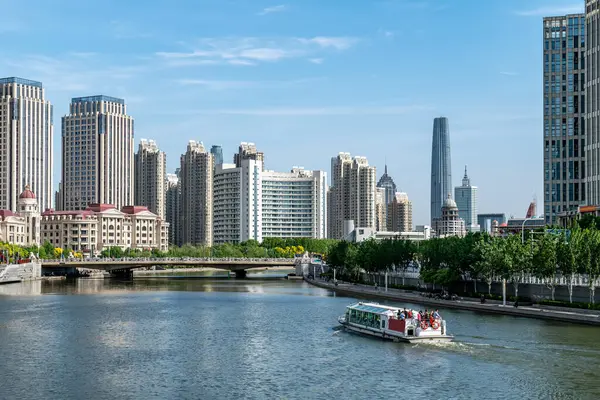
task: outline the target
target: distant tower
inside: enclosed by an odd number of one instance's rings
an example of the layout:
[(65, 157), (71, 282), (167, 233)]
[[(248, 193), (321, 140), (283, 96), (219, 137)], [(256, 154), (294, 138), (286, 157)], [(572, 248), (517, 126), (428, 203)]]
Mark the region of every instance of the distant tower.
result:
[(210, 153), (213, 154), (215, 167), (217, 165), (223, 164), (223, 151), (221, 146), (219, 145), (213, 145), (211, 148)]
[(455, 200), (458, 207), (460, 218), (464, 220), (467, 231), (477, 232), (480, 228), (477, 222), (477, 186), (471, 186), (470, 180), (467, 173), (467, 166), (465, 166), (465, 173), (462, 181), (462, 185), (455, 187)]
[(444, 117), (434, 118), (432, 145), (431, 172), (431, 206), (430, 215), (432, 222), (441, 217), (442, 207), (447, 197), (451, 193), (452, 187), (451, 164), (451, 153), (448, 118)]
[(18, 211), (21, 217), (25, 218), (26, 224), (25, 244), (29, 246), (40, 246), (40, 222), (41, 216), (39, 210), (37, 198), (34, 193), (30, 190), (30, 186), (26, 185), (24, 191), (20, 194), (18, 202)]

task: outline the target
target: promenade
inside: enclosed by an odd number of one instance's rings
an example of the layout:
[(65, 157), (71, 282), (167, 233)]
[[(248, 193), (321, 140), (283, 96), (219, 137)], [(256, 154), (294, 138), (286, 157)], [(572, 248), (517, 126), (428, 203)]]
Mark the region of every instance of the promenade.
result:
[(476, 299), (442, 300), (425, 297), (415, 292), (388, 288), (387, 293), (383, 287), (376, 288), (372, 286), (338, 282), (338, 285), (320, 280), (304, 279), (307, 283), (321, 288), (333, 290), (337, 293), (353, 297), (387, 300), (401, 302), (407, 302), (442, 309), (458, 309), (493, 314), (497, 314), (557, 321), (600, 326), (600, 313), (593, 311), (555, 307), (533, 306), (520, 306), (516, 309), (511, 303), (504, 306), (500, 303), (487, 300), (486, 304), (482, 304)]

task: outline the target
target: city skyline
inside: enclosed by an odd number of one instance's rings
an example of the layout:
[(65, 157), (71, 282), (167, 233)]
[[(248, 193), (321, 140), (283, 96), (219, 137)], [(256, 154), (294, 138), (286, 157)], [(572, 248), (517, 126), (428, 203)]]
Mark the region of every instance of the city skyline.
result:
[[(242, 141), (254, 141), (270, 156), (264, 161), (267, 169), (286, 170), (292, 165), (301, 165), (310, 170), (323, 169), (329, 173), (327, 159), (341, 151), (367, 157), (381, 175), (385, 161), (400, 190), (412, 196), (415, 224), (429, 223), (429, 160), (430, 120), (437, 115), (447, 115), (452, 122), (454, 175), (460, 177), (464, 163), (473, 167), (473, 179), (480, 183), (480, 211), (523, 215), (532, 196), (537, 195), (542, 211), (543, 187), (540, 171), (541, 153), (530, 151), (539, 147), (539, 133), (542, 129), (541, 98), (541, 25), (543, 16), (583, 11), (584, 1), (504, 1), (421, 4), (409, 2), (352, 3), (341, 15), (337, 8), (313, 1), (285, 3), (280, 12), (262, 13), (274, 4), (245, 2), (232, 9), (208, 0), (196, 6), (186, 0), (170, 13), (181, 20), (177, 30), (149, 22), (160, 18), (156, 4), (150, 2), (141, 13), (124, 6), (122, 20), (94, 14), (92, 5), (80, 4), (69, 18), (70, 30), (60, 29), (39, 37), (36, 19), (16, 4), (7, 4), (4, 13), (17, 26), (2, 33), (8, 38), (0, 65), (0, 76), (19, 76), (44, 82), (47, 97), (54, 106), (56, 120), (66, 114), (70, 97), (103, 94), (126, 99), (129, 113), (136, 117), (136, 148), (141, 137), (155, 140), (167, 154), (167, 172), (174, 171), (189, 139), (200, 139), (209, 147), (219, 143), (228, 154)], [(467, 27), (480, 33), (483, 55), (469, 69), (455, 59), (466, 51), (459, 43)], [(91, 23), (90, 18), (108, 29), (78, 39), (68, 32)], [(65, 21), (58, 9), (38, 1), (39, 16)], [(491, 162), (490, 152), (515, 161), (515, 168), (499, 168)], [(439, 49), (438, 36), (443, 29), (452, 36), (447, 48)], [(404, 63), (406, 53), (419, 53), (419, 63)], [(60, 141), (55, 140), (54, 160), (59, 161)], [(307, 30), (305, 22), (315, 14), (319, 15)], [(61, 174), (55, 167), (54, 185), (56, 189)], [(295, 151), (281, 151), (293, 140)], [(357, 25), (364, 14), (370, 17), (362, 26)], [(440, 50), (430, 53), (422, 51), (429, 46)], [(509, 19), (512, 29), (506, 33), (504, 27)], [(404, 15), (411, 15), (407, 22), (398, 22)], [(449, 62), (439, 63), (439, 57), (446, 57)], [(221, 57), (232, 49), (231, 58)], [(224, 18), (231, 18), (232, 24), (223, 23)]]

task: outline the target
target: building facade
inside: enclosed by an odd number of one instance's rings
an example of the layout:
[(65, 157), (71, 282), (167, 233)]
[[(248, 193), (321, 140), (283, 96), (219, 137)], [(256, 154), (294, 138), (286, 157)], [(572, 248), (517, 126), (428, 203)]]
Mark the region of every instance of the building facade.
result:
[(375, 198), (375, 206), (376, 224), (375, 229), (379, 232), (387, 230), (387, 215), (386, 192), (386, 188), (380, 187), (376, 187)]
[(169, 224), (169, 244), (175, 244), (180, 243), (180, 208), (181, 192), (179, 182), (178, 173), (174, 174), (167, 174), (166, 179), (165, 210), (166, 216), (166, 220)]
[(155, 141), (149, 140), (141, 139), (139, 146), (138, 151), (135, 155), (135, 204), (145, 206), (152, 212), (158, 215), (164, 220), (166, 217), (166, 186), (165, 182), (166, 172), (166, 154), (159, 149)]
[(466, 230), (464, 220), (461, 219), (459, 215), (459, 210), (455, 201), (454, 201), (449, 194), (444, 203), (440, 217), (435, 219), (433, 227), (436, 237), (440, 238), (454, 236), (464, 237), (466, 234)]
[(544, 133), (543, 137), (544, 155), (544, 212), (547, 225), (556, 223), (558, 214), (564, 211), (575, 209), (586, 202), (585, 151), (585, 66), (585, 14), (574, 14), (570, 15), (544, 18), (543, 23), (544, 47), (543, 73), (544, 81), (543, 97), (544, 105)]
[(385, 190), (384, 199), (384, 220), (387, 221), (387, 205), (391, 203), (393, 200), (397, 191), (396, 185), (394, 181), (390, 175), (388, 175), (387, 165), (386, 163), (384, 170), (384, 174), (380, 178), (377, 184), (377, 188), (382, 188)]
[(477, 214), (477, 222), (480, 228), (480, 232), (492, 233), (492, 229), (495, 221), (500, 225), (507, 221), (505, 213), (490, 213), (488, 214)]
[(432, 142), (431, 173), (431, 204), (430, 215), (432, 221), (441, 217), (442, 207), (446, 199), (452, 192), (451, 148), (450, 144), (449, 123), (446, 117), (434, 118)]
[(247, 143), (243, 143), (235, 157), (236, 164), (223, 164), (215, 166), (213, 211), (214, 221), (214, 243), (237, 243), (249, 240), (261, 241), (266, 237), (302, 237), (325, 238), (327, 225), (326, 200), (327, 181), (325, 171), (309, 171), (295, 167), (289, 172), (265, 171), (262, 164), (263, 156), (256, 156), (261, 153), (254, 150), (248, 151)]
[(586, 68), (585, 75), (585, 96), (586, 100), (585, 115), (586, 160), (587, 182), (587, 205), (600, 205), (600, 0), (586, 0), (586, 12), (585, 19), (586, 41), (585, 64)]
[(210, 151), (214, 158), (214, 162), (215, 166), (218, 165), (223, 164), (224, 160), (222, 147), (219, 145), (213, 145)]
[(120, 210), (111, 205), (101, 204), (92, 204), (85, 210), (63, 211), (48, 210), (42, 213), (41, 224), (42, 240), (50, 242), (53, 246), (95, 255), (106, 248), (119, 247), (124, 250), (129, 248), (147, 250), (158, 249), (162, 251), (168, 251), (168, 231), (169, 225), (157, 215), (149, 211), (146, 207), (138, 206), (130, 206), (124, 207)]
[(391, 203), (387, 205), (387, 227), (389, 231), (396, 232), (410, 232), (413, 230), (412, 211), (412, 205), (406, 193), (397, 192), (394, 197)]
[(376, 168), (368, 165), (368, 160), (364, 157), (351, 157), (349, 153), (339, 153), (337, 157), (332, 158), (331, 164), (332, 184), (328, 196), (328, 237), (335, 239), (342, 239), (344, 235), (344, 221), (354, 221), (354, 226), (376, 229), (375, 198)]
[(114, 204), (117, 208), (134, 204), (134, 122), (132, 117), (127, 115), (125, 101), (122, 99), (100, 95), (96, 96), (73, 98), (70, 105), (70, 113), (62, 118), (62, 181), (60, 199), (62, 203), (56, 206), (62, 210), (85, 210), (91, 203)]
[(39, 207), (48, 208), (52, 206), (53, 194), (53, 106), (46, 100), (43, 85), (39, 82), (13, 77), (0, 79), (0, 209), (16, 211), (20, 194), (27, 184), (38, 193)]
[(9, 210), (0, 210), (0, 242), (12, 244), (20, 246), (26, 246), (26, 229), (27, 225), (24, 217), (20, 216), (20, 215)]
[(465, 223), (467, 231), (472, 232), (478, 232), (480, 228), (477, 222), (477, 201), (478, 203), (477, 192), (478, 188), (471, 185), (467, 172), (467, 168), (465, 165), (465, 173), (462, 180), (462, 185), (455, 188), (455, 200), (458, 207), (460, 217)]
[(179, 180), (181, 187), (181, 236), (179, 245), (185, 244), (211, 246), (213, 242), (213, 177), (214, 159), (212, 154), (206, 150), (203, 144), (192, 140), (188, 144), (186, 153), (181, 156), (181, 166)]
[(40, 223), (41, 217), (36, 196), (30, 189), (29, 185), (26, 185), (25, 190), (20, 194), (18, 204), (18, 211), (20, 216), (25, 220), (26, 226), (25, 244), (28, 246), (39, 246), (41, 242)]

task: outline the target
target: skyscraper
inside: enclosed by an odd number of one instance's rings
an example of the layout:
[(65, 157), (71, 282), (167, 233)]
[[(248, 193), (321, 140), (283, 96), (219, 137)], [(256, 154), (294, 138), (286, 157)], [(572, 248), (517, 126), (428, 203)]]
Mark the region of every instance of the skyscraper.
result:
[(378, 231), (386, 231), (387, 219), (387, 203), (385, 202), (386, 194), (386, 189), (382, 187), (376, 187), (375, 198), (376, 227), (374, 228)]
[(178, 168), (176, 174), (167, 174), (166, 179), (166, 189), (165, 202), (166, 220), (169, 224), (169, 244), (181, 244), (180, 237), (180, 230), (181, 226), (180, 221), (181, 214), (180, 213), (180, 207), (181, 193), (178, 175), (179, 170)]
[(67, 210), (82, 210), (87, 208), (90, 203), (110, 204), (119, 209), (134, 203), (134, 119), (127, 115), (125, 101), (122, 99), (101, 95), (96, 96), (73, 98), (70, 105), (70, 113), (62, 118), (62, 181), (60, 198), (63, 203), (56, 208)]
[(135, 205), (145, 206), (152, 212), (156, 214), (164, 220), (166, 215), (165, 204), (165, 193), (166, 187), (165, 183), (166, 173), (166, 154), (159, 149), (155, 141), (149, 140), (141, 139), (138, 150), (135, 156)]
[(386, 163), (384, 170), (384, 174), (380, 178), (377, 184), (377, 188), (384, 188), (385, 192), (384, 201), (386, 205), (392, 202), (395, 196), (397, 189), (396, 185), (392, 177), (388, 174), (387, 167)]
[(181, 244), (202, 245), (211, 246), (213, 241), (213, 177), (214, 159), (212, 154), (206, 151), (202, 143), (191, 140), (188, 145), (186, 153), (181, 156), (181, 169), (179, 179), (181, 187)]
[(28, 184), (37, 195), (39, 208), (43, 210), (52, 206), (53, 176), (53, 106), (45, 99), (43, 85), (39, 82), (13, 77), (0, 79), (0, 209), (6, 209), (16, 212), (19, 196)]
[(441, 217), (442, 211), (442, 207), (452, 190), (451, 159), (451, 153), (449, 129), (448, 119), (445, 117), (434, 118), (432, 145), (431, 178), (431, 208), (430, 215), (433, 226), (433, 220)]
[(388, 216), (387, 223), (388, 231), (395, 232), (411, 232), (413, 227), (412, 214), (412, 204), (409, 200), (407, 193), (396, 192), (391, 203), (387, 205), (388, 212), (387, 215)]
[(585, 169), (585, 134), (584, 130), (585, 92), (585, 14), (580, 14), (544, 18), (543, 23), (544, 46), (543, 53), (543, 71), (544, 87), (543, 91), (544, 111), (543, 155), (544, 159), (544, 214), (546, 224), (555, 224), (559, 213), (576, 209), (580, 205), (585, 203), (586, 196)]
[[(600, 0), (586, 0), (586, 14), (585, 19), (586, 23), (585, 27), (586, 35), (586, 54), (585, 58), (586, 62), (585, 80), (586, 116), (585, 120), (586, 134), (587, 180), (587, 204), (594, 205), (600, 205), (600, 101), (599, 97), (600, 89), (600, 41), (598, 37), (600, 33)], [(583, 172), (586, 169), (580, 168)]]
[(224, 159), (223, 158), (223, 151), (221, 146), (219, 145), (213, 145), (210, 150), (211, 154), (213, 154), (215, 166), (218, 165), (223, 164)]
[(335, 239), (342, 239), (344, 235), (343, 229), (344, 221), (353, 220), (356, 227), (371, 228), (376, 229), (375, 204), (375, 194), (376, 168), (368, 165), (368, 160), (364, 157), (351, 157), (349, 153), (339, 153), (338, 157), (333, 157), (331, 162), (332, 184), (328, 197), (328, 237)]
[(455, 200), (458, 208), (459, 216), (465, 223), (466, 230), (470, 232), (479, 232), (479, 226), (477, 223), (477, 186), (471, 186), (470, 180), (467, 173), (467, 168), (465, 165), (465, 172), (462, 181), (462, 185), (455, 188)]

